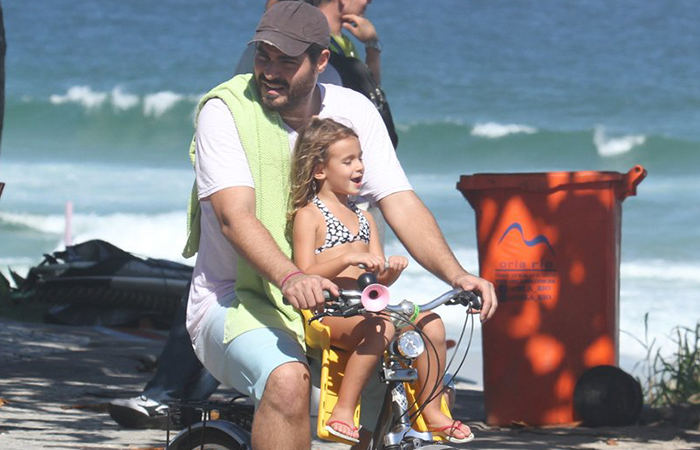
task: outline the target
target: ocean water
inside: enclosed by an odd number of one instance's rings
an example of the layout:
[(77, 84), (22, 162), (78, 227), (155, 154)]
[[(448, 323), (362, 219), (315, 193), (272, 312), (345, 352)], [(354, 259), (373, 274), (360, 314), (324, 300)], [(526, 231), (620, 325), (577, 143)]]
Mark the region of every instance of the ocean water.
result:
[[(668, 337), (675, 326), (694, 326), (700, 317), (700, 61), (699, 3), (693, 0), (607, 1), (500, 0), (480, 1), (446, 0), (442, 2), (373, 2), (368, 11), (383, 41), (383, 81), (400, 133), (399, 156), (417, 192), (433, 211), (455, 253), (468, 270), (478, 271), (474, 213), (455, 186), (461, 174), (592, 170), (625, 172), (638, 163), (650, 172), (634, 196), (623, 202), (620, 314), (622, 366), (631, 371), (646, 352), (635, 338), (644, 339), (644, 314), (649, 313), (649, 336), (667, 353), (674, 349)], [(71, 202), (74, 209), (72, 236), (74, 243), (98, 237), (140, 255), (179, 260), (185, 232), (185, 205), (193, 177), (187, 156), (196, 99), (211, 87), (229, 77), (262, 12), (263, 3), (239, 0), (159, 1), (4, 0), (3, 5), (8, 44), (5, 128), (0, 151), (0, 180), (8, 183), (0, 203), (0, 271), (24, 271), (41, 260), (41, 254), (63, 248), (65, 204)], [(393, 297), (419, 299), (438, 295), (447, 287), (413, 263), (392, 290)], [(478, 323), (465, 376), (479, 382), (480, 336)], [(450, 336), (458, 334), (463, 316), (445, 312)], [(390, 238), (387, 252), (406, 254), (397, 239)]]

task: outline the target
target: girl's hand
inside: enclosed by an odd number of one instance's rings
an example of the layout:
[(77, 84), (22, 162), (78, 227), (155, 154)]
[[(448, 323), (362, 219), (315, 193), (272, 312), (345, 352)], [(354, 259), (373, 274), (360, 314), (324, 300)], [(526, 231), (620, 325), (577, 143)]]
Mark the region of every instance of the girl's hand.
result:
[(370, 253), (347, 253), (348, 261), (348, 265), (357, 266), (362, 265), (365, 270), (369, 272), (380, 272), (384, 270), (385, 264), (384, 260), (377, 256)]
[(408, 258), (401, 256), (395, 255), (389, 257), (385, 266), (385, 271), (392, 275), (398, 276), (403, 270), (405, 270), (408, 265)]
[(388, 258), (385, 264), (385, 268), (380, 272), (378, 277), (378, 281), (386, 286), (389, 286), (395, 282), (402, 272), (408, 265), (408, 258), (401, 256), (392, 256)]

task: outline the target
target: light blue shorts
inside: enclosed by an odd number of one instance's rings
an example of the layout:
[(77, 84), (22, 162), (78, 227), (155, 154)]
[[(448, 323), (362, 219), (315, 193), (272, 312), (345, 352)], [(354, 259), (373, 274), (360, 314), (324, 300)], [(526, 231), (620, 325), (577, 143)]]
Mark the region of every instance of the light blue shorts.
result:
[(253, 398), (257, 407), (262, 397), (268, 377), (278, 366), (291, 362), (299, 362), (308, 365), (303, 349), (291, 335), (281, 330), (272, 328), (260, 328), (243, 333), (228, 343), (224, 344), (224, 330), (227, 307), (236, 300), (234, 295), (227, 299), (221, 299), (211, 306), (205, 315), (195, 347), (195, 353), (212, 375), (223, 384)]
[[(236, 300), (233, 295), (227, 299), (221, 299), (206, 312), (195, 347), (195, 352), (202, 363), (211, 373), (221, 383), (253, 398), (257, 407), (262, 397), (268, 377), (273, 370), (283, 364), (290, 362), (299, 362), (310, 365), (300, 345), (288, 334), (278, 329), (261, 328), (243, 333), (227, 344), (223, 344), (224, 328), (227, 308)], [(362, 394), (361, 425), (371, 431), (375, 424), (383, 402), (386, 387), (374, 372)], [(321, 362), (312, 359), (310, 368), (312, 383), (316, 388), (320, 385)], [(318, 403), (310, 405), (313, 417), (317, 414)]]

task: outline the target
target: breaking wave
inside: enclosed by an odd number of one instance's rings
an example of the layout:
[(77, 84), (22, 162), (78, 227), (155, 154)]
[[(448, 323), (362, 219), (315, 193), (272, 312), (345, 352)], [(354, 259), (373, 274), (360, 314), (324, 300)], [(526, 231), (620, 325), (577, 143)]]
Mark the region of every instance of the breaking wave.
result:
[(488, 122), (490, 123), (476, 124), (471, 131), (471, 135), (474, 136), (492, 139), (498, 139), (513, 134), (518, 134), (522, 133), (527, 134), (533, 134), (537, 132), (537, 129), (526, 125), (510, 124), (501, 124), (493, 122)]
[(141, 96), (127, 92), (120, 86), (115, 87), (110, 91), (95, 91), (89, 86), (82, 85), (69, 88), (65, 94), (54, 94), (49, 97), (49, 102), (54, 105), (76, 104), (82, 106), (86, 112), (92, 112), (99, 108), (110, 107), (117, 112), (129, 110), (140, 106), (144, 117), (160, 117), (182, 101), (192, 106), (198, 101), (199, 96), (181, 94), (170, 91), (163, 91)]
[[(193, 263), (184, 259), (180, 254), (186, 238), (186, 215), (184, 210), (155, 214), (118, 213), (108, 214), (75, 214), (72, 219), (72, 242), (76, 243), (96, 239), (105, 240), (127, 251), (143, 256), (168, 259), (180, 262)], [(63, 236), (65, 229), (65, 216), (56, 214), (48, 215), (0, 212), (0, 229), (7, 227), (22, 228), (54, 236), (56, 240), (56, 251), (64, 248)]]
[(609, 137), (606, 133), (604, 126), (597, 126), (594, 132), (593, 141), (598, 153), (602, 157), (613, 157), (630, 152), (632, 149), (645, 143), (647, 139), (645, 135), (628, 135), (620, 137)]

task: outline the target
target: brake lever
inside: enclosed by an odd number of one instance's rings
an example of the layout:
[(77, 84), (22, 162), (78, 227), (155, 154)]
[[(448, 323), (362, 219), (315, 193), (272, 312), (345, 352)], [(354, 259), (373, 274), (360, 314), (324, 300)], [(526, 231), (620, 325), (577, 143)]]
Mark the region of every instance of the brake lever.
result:
[(478, 295), (471, 291), (465, 291), (467, 294), (467, 303), (469, 303), (465, 306), (471, 306), (472, 310), (480, 311), (482, 307), (482, 303), (481, 299)]
[(339, 316), (338, 311), (343, 311), (336, 306), (338, 305), (334, 302), (328, 302), (324, 307), (324, 311), (320, 313), (314, 315), (308, 320), (308, 324), (310, 324), (314, 321), (319, 320), (324, 317), (335, 316)]
[(481, 310), (482, 304), (480, 297), (473, 292), (464, 290), (452, 299), (448, 304), (460, 304), (464, 306), (469, 307), (474, 310), (477, 311)]
[(345, 318), (350, 317), (361, 314), (364, 310), (364, 306), (362, 304), (359, 304), (351, 306), (344, 310), (341, 309), (342, 315)]
[(315, 315), (310, 318), (308, 322), (310, 324), (314, 321), (320, 319), (324, 317), (341, 317), (346, 318), (355, 316), (362, 313), (364, 310), (364, 306), (361, 304), (353, 305), (346, 308), (342, 308), (342, 304), (335, 302), (330, 302), (326, 304), (324, 312)]
[(327, 312), (324, 311), (323, 313), (316, 314), (313, 316), (308, 320), (308, 324), (311, 325), (312, 322), (319, 320), (324, 317), (331, 316), (331, 314)]

